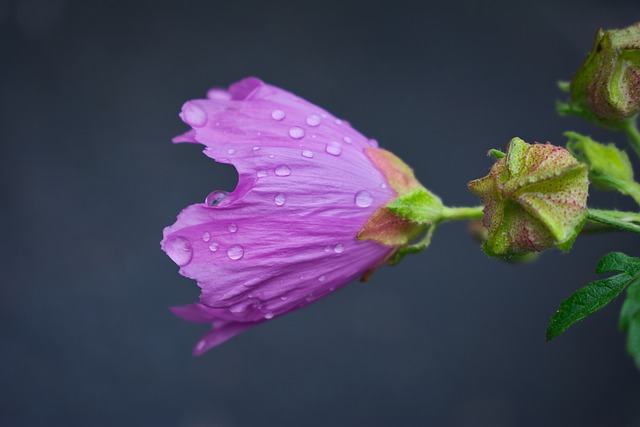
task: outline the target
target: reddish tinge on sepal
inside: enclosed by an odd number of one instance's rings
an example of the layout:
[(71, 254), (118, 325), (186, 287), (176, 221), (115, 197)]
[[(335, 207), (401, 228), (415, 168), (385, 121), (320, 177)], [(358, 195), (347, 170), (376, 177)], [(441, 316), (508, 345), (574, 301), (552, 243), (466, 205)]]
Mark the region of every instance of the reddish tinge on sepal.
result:
[(584, 164), (580, 163), (564, 148), (546, 144), (528, 144), (519, 138), (513, 138), (509, 144), (506, 157), (497, 160), (486, 177), (472, 181), (468, 184), (471, 191), (480, 196), (485, 206), (484, 210), (483, 223), (488, 230), (487, 239), (482, 248), (489, 256), (504, 257), (519, 256), (532, 252), (536, 252), (556, 246), (564, 250), (570, 249), (586, 218), (586, 202), (588, 191), (588, 167)]

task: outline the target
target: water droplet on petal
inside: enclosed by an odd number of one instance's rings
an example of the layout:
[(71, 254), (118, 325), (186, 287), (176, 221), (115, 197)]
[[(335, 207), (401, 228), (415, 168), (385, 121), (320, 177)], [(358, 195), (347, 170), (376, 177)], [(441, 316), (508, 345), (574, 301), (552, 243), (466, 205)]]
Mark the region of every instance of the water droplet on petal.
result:
[(342, 253), (344, 251), (344, 247), (343, 244), (337, 244), (336, 246), (335, 244), (334, 251), (336, 253)]
[(344, 136), (343, 139), (346, 143), (352, 143), (352, 139), (350, 137), (346, 136)]
[(366, 191), (359, 191), (355, 196), (355, 204), (359, 207), (365, 208), (371, 206), (372, 202), (373, 204), (373, 199), (371, 195)]
[(280, 296), (280, 298), (283, 302), (284, 301), (288, 299), (288, 296), (287, 295), (284, 295)]
[(205, 111), (201, 107), (191, 102), (187, 102), (183, 108), (184, 120), (190, 125), (194, 127), (201, 127), (205, 125), (207, 121), (207, 116)]
[(214, 242), (213, 242), (209, 245), (209, 249), (211, 252), (215, 252), (217, 251), (219, 247), (218, 243)]
[(279, 109), (276, 109), (272, 111), (271, 116), (274, 120), (280, 121), (284, 119), (286, 115), (284, 111)]
[(318, 126), (319, 125), (321, 121), (321, 117), (316, 114), (312, 114), (306, 118), (306, 121), (307, 125), (314, 127)]
[(331, 252), (331, 246), (325, 246), (324, 251), (327, 252)]
[(289, 129), (289, 136), (294, 139), (300, 139), (304, 137), (305, 135), (305, 130), (300, 127), (295, 126)]
[(285, 204), (286, 198), (285, 200), (285, 195), (282, 193), (280, 193), (275, 196), (274, 201), (277, 206), (282, 206)]
[(228, 257), (232, 260), (238, 260), (242, 258), (244, 254), (244, 249), (239, 245), (235, 245), (230, 247), (227, 251), (227, 253)]
[(229, 310), (231, 313), (235, 313), (236, 314), (244, 312), (246, 309), (246, 304), (241, 302), (230, 307)]
[(238, 226), (234, 223), (232, 223), (228, 225), (228, 228), (229, 232), (233, 233), (237, 232), (238, 228)]
[(275, 315), (271, 312), (269, 312), (264, 315), (264, 317), (267, 319), (272, 319), (274, 316)]
[(343, 122), (341, 121), (343, 120), (337, 119), (335, 121), (336, 126), (337, 125), (342, 125)]
[(219, 204), (228, 196), (228, 192), (224, 191), (217, 190), (212, 192), (205, 198), (205, 204), (208, 206), (215, 206)]
[(261, 149), (260, 148), (259, 146), (254, 146), (253, 149), (253, 151), (257, 151)]
[(179, 236), (173, 236), (168, 239), (165, 243), (164, 247), (167, 254), (177, 265), (181, 267), (187, 265), (191, 261), (193, 254), (191, 244), (186, 238)]
[(341, 145), (339, 142), (335, 141), (331, 141), (328, 145), (327, 143), (326, 149), (327, 153), (331, 154), (332, 155), (337, 156), (341, 154)]
[(264, 177), (268, 176), (268, 172), (263, 170), (259, 170), (258, 172), (257, 170), (257, 176), (261, 178)]
[(314, 153), (309, 150), (303, 150), (301, 155), (307, 158), (312, 158)]
[(232, 148), (229, 148), (227, 151), (228, 154), (232, 155), (236, 153), (236, 150)]
[(271, 154), (269, 156), (270, 160), (271, 159), (275, 158), (275, 155)]
[(207, 231), (205, 231), (202, 236), (203, 241), (205, 242), (209, 242), (211, 238), (211, 234)]
[(289, 176), (291, 173), (291, 171), (289, 167), (285, 165), (280, 165), (275, 169), (275, 173), (277, 176), (284, 177)]
[(320, 275), (322, 276), (319, 276), (318, 280), (321, 282), (324, 282), (326, 280), (326, 276), (324, 275)]

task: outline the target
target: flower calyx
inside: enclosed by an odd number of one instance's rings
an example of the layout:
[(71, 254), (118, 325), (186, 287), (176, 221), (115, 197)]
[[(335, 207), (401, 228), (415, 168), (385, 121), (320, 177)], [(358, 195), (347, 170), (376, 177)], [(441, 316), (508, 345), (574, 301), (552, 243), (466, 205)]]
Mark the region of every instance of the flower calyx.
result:
[(624, 122), (637, 114), (640, 110), (640, 22), (625, 28), (617, 30), (598, 30), (592, 50), (573, 77), (569, 86), (570, 100), (568, 104), (559, 104), (559, 110), (563, 113), (578, 115), (612, 128), (620, 128)]
[[(374, 240), (384, 245), (397, 248), (386, 261), (395, 265), (405, 254), (418, 252), (429, 245), (431, 235), (437, 224), (441, 219), (444, 207), (440, 198), (429, 191), (416, 179), (411, 168), (398, 157), (389, 151), (368, 146), (366, 153), (376, 167), (386, 178), (390, 186), (395, 190), (397, 197), (375, 211), (357, 236), (361, 240)], [(426, 233), (424, 238), (417, 243), (412, 244), (422, 233)]]
[(487, 176), (470, 182), (468, 186), (471, 192), (479, 195), (484, 205), (483, 224), (487, 231), (487, 237), (482, 248), (488, 256), (507, 258), (540, 251), (556, 246), (563, 250), (569, 250), (585, 221), (587, 210), (586, 203), (589, 182), (587, 165), (578, 162), (566, 149), (548, 144), (529, 144), (518, 138), (514, 138), (509, 143), (505, 157), (498, 159)]

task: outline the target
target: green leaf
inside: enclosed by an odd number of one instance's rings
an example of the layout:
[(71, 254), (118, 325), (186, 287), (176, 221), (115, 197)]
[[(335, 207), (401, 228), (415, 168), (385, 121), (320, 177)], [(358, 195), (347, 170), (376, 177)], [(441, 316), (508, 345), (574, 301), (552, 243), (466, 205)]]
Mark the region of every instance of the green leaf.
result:
[(640, 275), (629, 286), (627, 290), (627, 295), (620, 314), (620, 329), (627, 334), (627, 351), (634, 359), (636, 365), (640, 370)]
[(431, 224), (441, 220), (443, 205), (439, 197), (436, 196), (424, 188), (420, 188), (407, 193), (399, 197), (387, 205), (386, 207), (394, 213), (415, 223), (422, 224)]
[(595, 281), (590, 283), (576, 292), (567, 299), (561, 303), (558, 311), (550, 320), (546, 333), (547, 342), (559, 335), (575, 323), (596, 312), (615, 299), (621, 294), (629, 282), (630, 277), (627, 273), (622, 273), (611, 277)]
[(627, 295), (622, 307), (620, 314), (619, 325), (621, 332), (629, 332), (629, 330), (634, 318), (640, 313), (640, 275), (627, 287)]
[(596, 273), (600, 274), (615, 271), (627, 273), (632, 276), (636, 276), (640, 271), (640, 258), (631, 257), (621, 252), (611, 252), (601, 258), (596, 269)]

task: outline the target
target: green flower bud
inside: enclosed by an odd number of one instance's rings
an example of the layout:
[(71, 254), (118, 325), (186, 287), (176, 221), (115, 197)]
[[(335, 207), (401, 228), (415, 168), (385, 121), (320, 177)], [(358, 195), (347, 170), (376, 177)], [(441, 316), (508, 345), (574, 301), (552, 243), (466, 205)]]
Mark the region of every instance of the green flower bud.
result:
[(514, 138), (509, 143), (506, 156), (497, 160), (486, 177), (472, 181), (468, 185), (470, 190), (481, 197), (484, 207), (483, 224), (488, 231), (483, 249), (489, 256), (502, 257), (518, 256), (531, 252), (537, 252), (556, 246), (564, 250), (570, 249), (586, 218), (586, 202), (588, 190), (588, 168), (585, 164), (579, 163), (566, 149), (548, 144), (528, 144), (519, 138)]
[(570, 87), (570, 112), (603, 122), (612, 126), (637, 114), (640, 110), (640, 22), (620, 30), (598, 30), (593, 48), (572, 79)]

